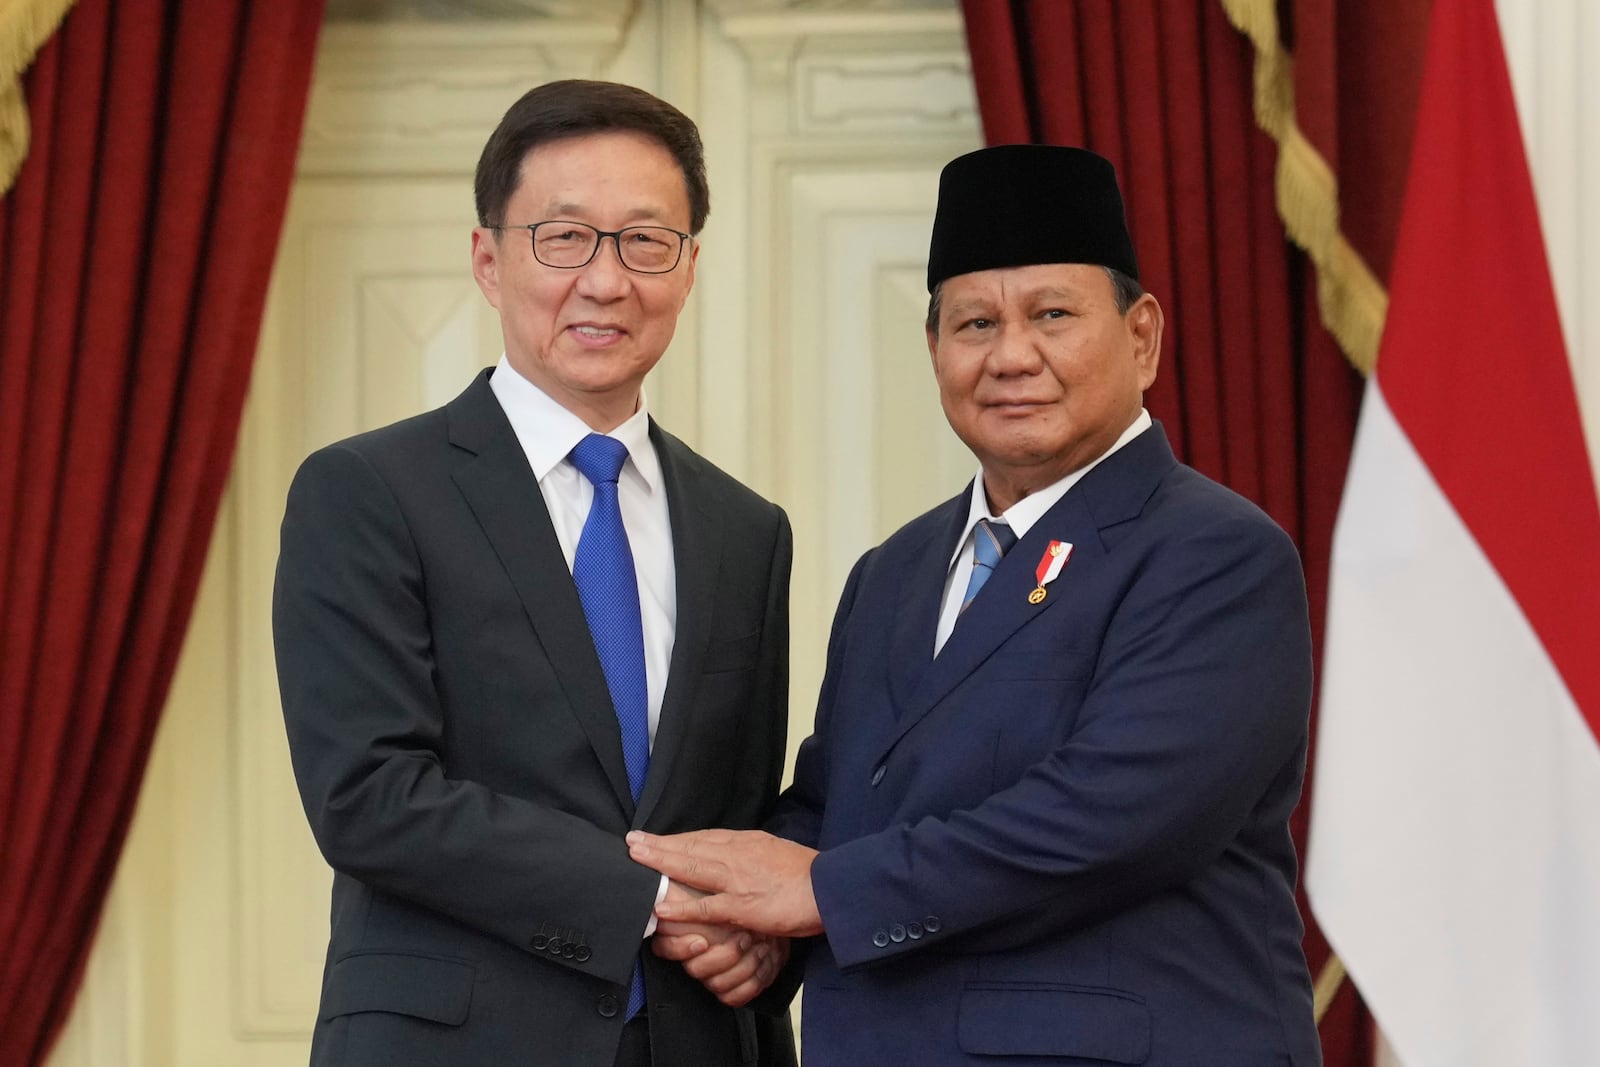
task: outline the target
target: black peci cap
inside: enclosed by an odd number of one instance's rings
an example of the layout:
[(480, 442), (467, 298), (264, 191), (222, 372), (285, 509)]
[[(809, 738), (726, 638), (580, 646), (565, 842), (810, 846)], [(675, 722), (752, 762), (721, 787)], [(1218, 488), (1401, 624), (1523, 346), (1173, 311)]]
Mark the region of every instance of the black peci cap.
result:
[(1114, 168), (1108, 160), (1086, 149), (1046, 145), (1007, 145), (981, 149), (958, 157), (942, 170), (930, 248), (927, 279), (929, 291), (946, 278), (976, 271), (1048, 263), (1081, 263), (1108, 266), (1137, 279), (1138, 268)]

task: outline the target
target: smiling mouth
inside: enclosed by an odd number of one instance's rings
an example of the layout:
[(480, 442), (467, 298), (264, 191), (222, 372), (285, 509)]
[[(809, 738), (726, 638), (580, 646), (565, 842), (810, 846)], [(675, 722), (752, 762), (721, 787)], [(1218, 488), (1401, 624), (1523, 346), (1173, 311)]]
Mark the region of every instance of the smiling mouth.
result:
[(1004, 399), (985, 402), (983, 406), (993, 409), (1026, 409), (1047, 406), (1049, 401), (1020, 398), (1018, 399)]
[(576, 333), (584, 337), (599, 340), (619, 336), (623, 331), (615, 327), (603, 327), (588, 325), (578, 325), (570, 328)]

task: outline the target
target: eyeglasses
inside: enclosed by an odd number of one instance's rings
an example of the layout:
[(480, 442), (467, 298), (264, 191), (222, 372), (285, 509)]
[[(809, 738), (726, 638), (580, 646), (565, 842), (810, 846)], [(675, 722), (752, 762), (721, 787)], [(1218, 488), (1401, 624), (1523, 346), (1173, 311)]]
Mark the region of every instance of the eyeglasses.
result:
[(671, 272), (680, 260), (684, 245), (692, 235), (664, 227), (652, 226), (635, 226), (616, 231), (602, 231), (588, 224), (559, 220), (491, 227), (496, 230), (525, 229), (530, 232), (534, 259), (547, 266), (564, 270), (585, 267), (595, 256), (603, 238), (612, 237), (620, 260), (626, 268), (640, 273), (661, 274)]

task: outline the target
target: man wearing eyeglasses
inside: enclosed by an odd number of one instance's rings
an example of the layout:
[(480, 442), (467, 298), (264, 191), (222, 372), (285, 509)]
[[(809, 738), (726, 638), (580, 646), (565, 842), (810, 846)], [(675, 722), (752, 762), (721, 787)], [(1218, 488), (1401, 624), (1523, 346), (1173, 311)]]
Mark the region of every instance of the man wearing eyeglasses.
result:
[(706, 949), (682, 967), (651, 954), (655, 904), (690, 892), (629, 859), (625, 833), (759, 825), (772, 809), (785, 753), (790, 530), (783, 512), (719, 471), (649, 419), (642, 381), (665, 351), (692, 286), (708, 199), (700, 137), (690, 119), (649, 93), (612, 83), (571, 81), (540, 86), (515, 103), (488, 141), (476, 170), (472, 274), (502, 323), (504, 356), (446, 407), (327, 447), (305, 461), (289, 494), (274, 601), (274, 628), (283, 703), (296, 776), (313, 832), (334, 873), (331, 933), (312, 1054), (314, 1065), (624, 1067), (794, 1063), (784, 1007), (750, 1008), (788, 955), (784, 940), (668, 923), (661, 932), (702, 938)]

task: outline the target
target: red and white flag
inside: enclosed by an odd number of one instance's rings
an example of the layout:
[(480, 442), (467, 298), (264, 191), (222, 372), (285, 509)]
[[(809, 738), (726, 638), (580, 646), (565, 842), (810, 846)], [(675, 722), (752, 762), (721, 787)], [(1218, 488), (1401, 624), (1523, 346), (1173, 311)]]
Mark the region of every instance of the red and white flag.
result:
[(1335, 536), (1307, 880), (1313, 911), (1405, 1067), (1588, 1067), (1600, 1061), (1600, 514), (1500, 34), (1491, 0), (1437, 0), (1433, 5), (1414, 145), (1390, 288), (1391, 304), (1375, 373), (1368, 386)]

